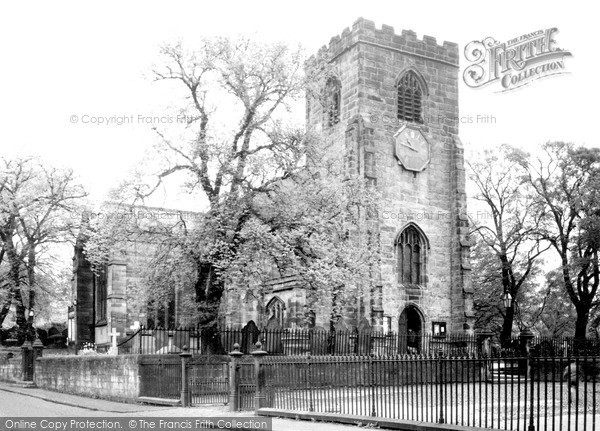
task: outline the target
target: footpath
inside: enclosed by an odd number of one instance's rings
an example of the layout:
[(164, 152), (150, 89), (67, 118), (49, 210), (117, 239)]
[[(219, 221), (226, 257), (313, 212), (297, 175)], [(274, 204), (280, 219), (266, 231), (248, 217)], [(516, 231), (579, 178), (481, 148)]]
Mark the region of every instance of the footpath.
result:
[[(253, 412), (230, 412), (227, 406), (221, 405), (211, 405), (187, 408), (177, 407), (154, 406), (145, 404), (134, 404), (97, 399), (34, 388), (24, 387), (18, 385), (0, 382), (0, 398), (9, 398), (11, 394), (18, 394), (28, 397), (78, 409), (84, 409), (89, 412), (89, 416), (108, 417), (127, 417), (138, 418), (142, 417), (165, 418), (187, 417), (192, 418), (235, 417), (255, 417)], [(360, 431), (359, 427), (355, 425), (342, 424), (290, 419), (273, 418), (273, 431)], [(37, 416), (33, 411), (26, 416)]]

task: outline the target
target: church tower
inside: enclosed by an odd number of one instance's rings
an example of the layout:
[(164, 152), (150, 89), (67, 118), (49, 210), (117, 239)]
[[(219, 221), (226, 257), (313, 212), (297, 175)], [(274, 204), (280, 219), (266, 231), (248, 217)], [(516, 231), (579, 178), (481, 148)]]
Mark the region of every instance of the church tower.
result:
[(466, 207), (464, 153), (458, 134), (459, 113), (458, 94), (459, 55), (457, 45), (449, 42), (438, 44), (435, 38), (425, 35), (421, 41), (412, 30), (396, 34), (392, 27), (384, 25), (379, 29), (370, 21), (361, 18), (319, 51), (333, 69), (325, 85), (323, 100), (310, 99), (307, 103), (308, 126), (333, 142), (349, 161), (349, 168), (364, 177), (382, 195), (378, 213), (369, 220), (380, 259), (370, 297), (362, 299), (354, 316), (344, 316), (346, 323), (354, 326), (365, 320), (374, 327), (410, 334), (470, 333), (473, 329), (472, 289), (470, 275), (470, 242)]

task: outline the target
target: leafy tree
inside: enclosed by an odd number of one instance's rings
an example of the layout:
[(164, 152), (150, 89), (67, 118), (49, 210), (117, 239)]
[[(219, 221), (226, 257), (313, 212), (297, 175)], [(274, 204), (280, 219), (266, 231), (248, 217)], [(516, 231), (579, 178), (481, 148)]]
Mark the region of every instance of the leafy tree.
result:
[(473, 270), (473, 276), (472, 283), (474, 291), (475, 329), (478, 331), (490, 331), (500, 334), (506, 311), (502, 299), (503, 291), (501, 275), (501, 268), (496, 255), (492, 252), (491, 248), (480, 240), (478, 240), (472, 250), (472, 257), (471, 261)]
[[(502, 282), (501, 262), (495, 252), (483, 241), (479, 240), (474, 247), (472, 260), (473, 272), (474, 303), (475, 315), (475, 329), (480, 330), (490, 331), (501, 335), (507, 312), (503, 299), (504, 289)], [(540, 322), (547, 323), (542, 319), (550, 315), (551, 308), (555, 306), (555, 296), (549, 297), (548, 289), (541, 288), (539, 280), (539, 272), (534, 275), (530, 276), (522, 285), (514, 299), (513, 306), (512, 326), (516, 326), (520, 329), (537, 326), (543, 332), (547, 332), (547, 326), (539, 326)], [(551, 294), (556, 295), (555, 289)]]
[(541, 221), (538, 227), (538, 233), (541, 239), (549, 242), (560, 258), (563, 284), (567, 294), (576, 309), (575, 338), (585, 338), (591, 312), (598, 304), (597, 294), (600, 281), (598, 261), (598, 251), (600, 244), (600, 149), (594, 148), (577, 147), (569, 143), (551, 142), (544, 145), (541, 154), (532, 160), (524, 159), (520, 162), (527, 171), (527, 181), (536, 194), (535, 208)]
[[(182, 130), (156, 130), (159, 142), (152, 159), (159, 162), (153, 173), (141, 172), (124, 189), (124, 196), (143, 199), (155, 192), (169, 178), (179, 174), (184, 181), (184, 187), (202, 210), (191, 222), (184, 219), (152, 229), (152, 235), (162, 244), (154, 262), (160, 270), (150, 271), (144, 287), (157, 296), (173, 278), (194, 280), (195, 312), (204, 328), (217, 325), (224, 289), (231, 290), (230, 294), (245, 290), (260, 291), (262, 282), (270, 277), (293, 274), (307, 287), (312, 302), (323, 296), (333, 298), (334, 320), (346, 301), (356, 298), (357, 289), (369, 287), (368, 275), (375, 258), (368, 244), (372, 239), (364, 221), (375, 200), (362, 179), (349, 175), (340, 154), (330, 157), (332, 150), (320, 137), (288, 124), (289, 108), (316, 84), (305, 80), (301, 53), (281, 44), (263, 45), (247, 40), (214, 39), (203, 41), (200, 50), (190, 52), (179, 46), (164, 48), (165, 65), (154, 70), (157, 81), (173, 84), (173, 92), (180, 91), (184, 103), (178, 113), (187, 120)], [(148, 239), (149, 229), (135, 222), (134, 230), (120, 224), (118, 239), (114, 230), (92, 226), (87, 252), (92, 261), (101, 263), (118, 242)], [(327, 68), (321, 66), (310, 78), (318, 77), (324, 86)], [(174, 259), (185, 264), (171, 265)]]
[[(536, 230), (538, 218), (532, 207), (532, 201), (527, 183), (523, 178), (526, 172), (519, 162), (526, 156), (516, 149), (506, 144), (494, 150), (487, 150), (474, 157), (468, 163), (470, 180), (477, 190), (473, 197), (484, 209), (479, 212), (490, 216), (472, 218), (472, 224), (482, 246), (478, 248), (479, 253), (485, 253), (479, 262), (484, 265), (483, 276), (477, 274), (475, 280), (480, 283), (479, 289), (489, 289), (485, 296), (480, 296), (479, 307), (490, 307), (500, 312), (503, 316), (501, 331), (501, 340), (510, 340), (516, 310), (522, 288), (534, 284), (531, 280), (539, 270), (540, 257), (549, 247), (542, 244)], [(506, 293), (510, 294), (513, 300), (512, 305), (503, 311), (502, 296)], [(494, 258), (484, 252), (483, 245), (493, 252)], [(481, 300), (490, 301), (486, 306)]]
[(588, 335), (596, 339), (600, 339), (600, 306), (596, 305), (590, 313), (590, 324), (588, 330)]
[(49, 268), (49, 248), (54, 244), (65, 242), (73, 238), (73, 232), (76, 227), (78, 203), (86, 194), (82, 187), (77, 184), (71, 171), (52, 168), (33, 158), (18, 158), (13, 160), (2, 158), (0, 164), (0, 287), (3, 293), (0, 311), (0, 324), (2, 324), (13, 306), (16, 311), (16, 323), (22, 331), (31, 331), (33, 320), (33, 313), (26, 314), (26, 309), (32, 310), (42, 307), (37, 306), (36, 297), (39, 291), (38, 272)]
[(529, 291), (523, 301), (523, 314), (526, 314), (531, 327), (535, 327), (542, 336), (555, 337), (560, 337), (573, 336), (575, 327), (574, 323), (576, 318), (575, 309), (569, 299), (565, 289), (561, 270), (554, 270), (546, 273), (546, 288)]

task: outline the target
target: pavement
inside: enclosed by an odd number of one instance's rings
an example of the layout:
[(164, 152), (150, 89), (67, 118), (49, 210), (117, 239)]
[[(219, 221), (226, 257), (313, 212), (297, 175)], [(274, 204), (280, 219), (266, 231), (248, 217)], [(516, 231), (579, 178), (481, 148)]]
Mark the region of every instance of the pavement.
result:
[[(201, 418), (226, 417), (255, 417), (254, 412), (250, 411), (242, 412), (230, 412), (226, 405), (211, 405), (187, 408), (118, 402), (50, 391), (38, 388), (24, 387), (14, 384), (0, 383), (0, 417), (34, 417), (49, 416), (64, 417), (68, 416), (79, 417), (131, 417), (174, 418), (178, 417)], [(357, 431), (358, 427), (353, 425), (290, 419), (273, 418), (273, 431)]]

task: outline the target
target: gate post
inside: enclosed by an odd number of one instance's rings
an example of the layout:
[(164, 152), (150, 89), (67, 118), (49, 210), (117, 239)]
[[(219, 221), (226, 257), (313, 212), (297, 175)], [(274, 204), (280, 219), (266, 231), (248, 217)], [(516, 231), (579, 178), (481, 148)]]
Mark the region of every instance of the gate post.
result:
[(22, 381), (33, 381), (33, 353), (31, 341), (26, 340), (21, 347), (22, 351)]
[(32, 346), (33, 350), (32, 358), (33, 362), (33, 376), (32, 380), (36, 381), (35, 380), (36, 363), (37, 358), (43, 357), (43, 353), (44, 345), (36, 335), (36, 338)]
[(492, 356), (491, 339), (494, 334), (489, 331), (480, 331), (478, 335), (479, 350), (481, 355), (485, 361), (480, 371), (480, 374), (483, 379), (487, 380), (491, 379), (491, 364), (490, 359)]
[(264, 367), (261, 366), (261, 359), (268, 354), (266, 351), (262, 350), (262, 345), (259, 340), (256, 344), (256, 350), (251, 353), (254, 358), (255, 377), (256, 389), (254, 403), (256, 412), (261, 408), (266, 406), (265, 380), (264, 371)]
[(189, 351), (187, 345), (183, 345), (183, 351), (179, 355), (181, 359), (181, 363), (182, 367), (181, 372), (182, 383), (181, 388), (181, 403), (182, 407), (188, 407), (190, 404), (190, 398), (188, 380), (188, 376), (187, 359), (193, 355)]
[(239, 406), (238, 405), (239, 396), (238, 395), (238, 379), (238, 375), (239, 367), (238, 360), (243, 354), (240, 350), (240, 346), (237, 342), (233, 346), (233, 351), (229, 352), (230, 359), (229, 370), (229, 401), (230, 411), (237, 411)]

